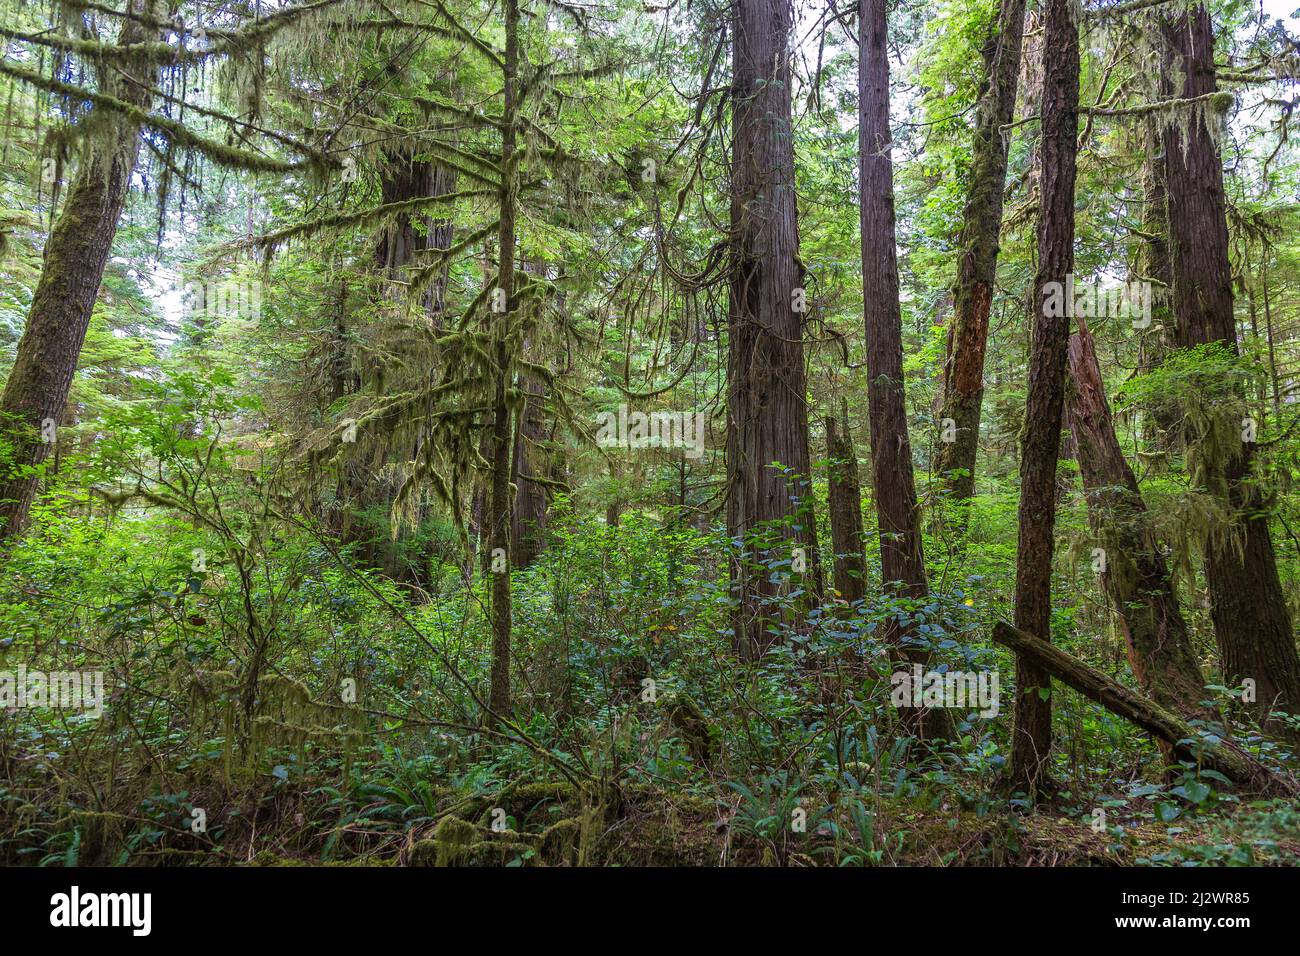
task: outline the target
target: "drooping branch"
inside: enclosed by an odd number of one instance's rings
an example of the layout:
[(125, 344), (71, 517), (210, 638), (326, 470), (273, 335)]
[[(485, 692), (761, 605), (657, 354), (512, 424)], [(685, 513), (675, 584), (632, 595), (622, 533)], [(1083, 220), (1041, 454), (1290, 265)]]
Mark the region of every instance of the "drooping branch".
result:
[(495, 195), (494, 190), (485, 188), (465, 190), (432, 196), (424, 196), (381, 205), (354, 212), (339, 213), (285, 227), (270, 233), (244, 240), (236, 245), (243, 247), (252, 247), (262, 250), (275, 248), (292, 239), (309, 237), (328, 230), (337, 230), (354, 227), (370, 227), (398, 215), (417, 213), (431, 207), (452, 204), (459, 200)]
[(321, 152), (304, 148), (309, 159), (297, 162), (278, 160), (216, 142), (199, 135), (180, 122), (148, 111), (111, 95), (90, 90), (25, 69), (6, 61), (0, 61), (0, 75), (6, 75), (35, 87), (75, 99), (81, 99), (99, 108), (118, 113), (133, 122), (162, 134), (176, 145), (203, 155), (219, 165), (254, 172), (287, 173), (313, 168), (340, 168), (341, 162)]
[[(155, 40), (122, 44), (72, 38), (49, 32), (33, 33), (0, 26), (0, 35), (16, 41), (38, 45), (101, 62), (145, 59), (163, 66), (177, 65), (240, 52), (260, 44), (306, 16), (350, 0), (318, 0), (313, 3), (283, 9), (232, 31), (213, 29), (204, 31), (214, 43), (204, 48), (192, 47)], [(184, 32), (186, 28), (179, 23), (170, 23), (151, 19), (154, 29)], [(96, 7), (102, 11), (123, 17), (127, 14)]]

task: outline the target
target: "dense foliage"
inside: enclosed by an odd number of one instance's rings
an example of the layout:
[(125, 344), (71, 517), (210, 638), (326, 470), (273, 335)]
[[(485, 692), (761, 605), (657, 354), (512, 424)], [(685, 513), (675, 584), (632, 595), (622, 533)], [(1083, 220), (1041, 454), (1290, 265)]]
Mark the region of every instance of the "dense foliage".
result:
[[(798, 864), (1294, 864), (1300, 856), (1295, 784), (1300, 714), (1261, 712), (1222, 664), (1205, 555), (1242, 531), (1215, 482), (1225, 458), (1252, 444), (1251, 510), (1266, 517), (1287, 614), (1300, 617), (1300, 438), (1295, 401), (1300, 354), (1300, 162), (1291, 139), (1300, 35), (1289, 12), (1245, 0), (1210, 1), (1220, 91), (1190, 105), (1161, 88), (1158, 18), (1187, 4), (1088, 4), (1081, 16), (1074, 278), (1103, 290), (1146, 282), (1152, 321), (1101, 308), (1087, 317), (1117, 438), (1132, 471), (1205, 687), (1184, 713), (1198, 750), (1228, 738), (1274, 786), (1254, 786), (1172, 748), (1060, 680), (1032, 691), (1052, 703), (1051, 788), (1032, 794), (1007, 777), (1016, 688), (1014, 655), (989, 635), (1015, 612), (1021, 457), (1038, 261), (1043, 11), (1029, 3), (998, 238), (972, 499), (933, 467), (944, 439), (945, 365), (977, 126), (1000, 3), (980, 0), (890, 4), (890, 93), (905, 395), (927, 580), (922, 594), (883, 578), (872, 461), (859, 213), (857, 6), (798, 3), (791, 35), (792, 128), (810, 476), (769, 461), (794, 491), (790, 514), (737, 532), (728, 515), (732, 193), (731, 4), (461, 0), (325, 0), (303, 4), (4, 0), (0, 94), (6, 104), (0, 171), (0, 375), (15, 365), (43, 275), (79, 265), (50, 253), (52, 233), (102, 152), (139, 147), (62, 413), (33, 462), (21, 421), (0, 433), (0, 469), (38, 487), (28, 517), (0, 554), (0, 671), (102, 672), (102, 713), (37, 706), (0, 709), (0, 863)], [(1221, 151), (1238, 349), (1176, 341), (1171, 287), (1153, 268), (1150, 168), (1166, 125), (1190, 140), (1203, 128)], [(1094, 513), (1068, 419), (1056, 472), (1051, 642), (1142, 697), (1125, 615), (1098, 572), (1126, 565)], [(894, 690), (907, 653), (936, 671), (995, 677), (995, 705), (953, 708), (951, 739), (926, 741)], [(844, 464), (826, 444), (830, 420), (851, 438), (863, 521), (855, 597), (835, 582), (846, 555), (827, 515)], [(737, 652), (737, 567), (762, 577), (763, 654)], [(679, 422), (678, 442), (610, 445), (599, 432), (630, 414)], [(154, 79), (134, 107), (119, 67)], [(509, 684), (498, 673), (503, 607)]]

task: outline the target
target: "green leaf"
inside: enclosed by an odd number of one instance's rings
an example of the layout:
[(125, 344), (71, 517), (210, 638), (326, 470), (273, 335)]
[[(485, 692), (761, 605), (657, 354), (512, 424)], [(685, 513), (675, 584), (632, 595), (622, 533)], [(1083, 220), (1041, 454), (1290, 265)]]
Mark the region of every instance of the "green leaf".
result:
[(1204, 802), (1211, 792), (1211, 788), (1207, 785), (1198, 781), (1191, 781), (1183, 786), (1184, 795), (1192, 802), (1199, 805)]

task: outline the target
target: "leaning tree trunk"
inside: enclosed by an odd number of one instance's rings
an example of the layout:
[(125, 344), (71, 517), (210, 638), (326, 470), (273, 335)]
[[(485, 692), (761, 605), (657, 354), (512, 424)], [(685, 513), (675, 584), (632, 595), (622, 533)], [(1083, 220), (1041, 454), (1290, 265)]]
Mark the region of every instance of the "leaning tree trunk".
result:
[[(901, 310), (896, 255), (896, 232), (890, 124), (886, 0), (861, 0), (859, 42), (859, 146), (860, 218), (873, 494), (878, 524), (883, 586), (887, 593), (914, 599), (924, 598), (928, 592), (904, 394)], [(884, 635), (902, 662), (925, 663), (929, 652), (911, 643), (913, 635), (891, 618)], [(922, 715), (920, 730), (926, 737), (951, 737), (951, 721), (944, 710), (931, 710)]]
[(1292, 777), (1276, 774), (1231, 742), (1209, 737), (1167, 709), (1149, 700), (1044, 640), (999, 621), (992, 630), (992, 640), (1013, 650), (1019, 659), (1032, 659), (1036, 666), (1112, 712), (1151, 734), (1171, 750), (1177, 758), (1217, 772), (1253, 791), (1295, 797), (1300, 791)]
[(846, 406), (842, 433), (834, 416), (827, 416), (825, 420), (828, 467), (828, 507), (834, 556), (833, 565), (833, 582), (838, 598), (850, 604), (860, 601), (865, 597), (865, 574), (864, 531), (861, 509), (861, 491), (856, 453), (848, 423)]
[(779, 592), (768, 564), (780, 554), (774, 545), (748, 538), (765, 522), (786, 523), (779, 536), (804, 551), (804, 567), (815, 569), (816, 543), (812, 508), (802, 313), (805, 308), (798, 237), (791, 110), (790, 28), (791, 10), (788, 0), (737, 0), (733, 22), (733, 151), (731, 177), (730, 296), (729, 308), (727, 469), (729, 488), (727, 522), (730, 535), (744, 544), (732, 568), (733, 589), (738, 600), (733, 636), (741, 658), (755, 659), (772, 643), (771, 612), (763, 606)]
[(1009, 137), (1002, 129), (1012, 122), (1017, 92), (1025, 15), (1025, 0), (1004, 0), (986, 51), (986, 83), (977, 107), (968, 192), (959, 241), (960, 254), (944, 371), (944, 394), (940, 413), (941, 435), (952, 434), (953, 441), (940, 441), (933, 469), (940, 477), (958, 508), (957, 523), (965, 525), (965, 504), (973, 495), (990, 313), (998, 259)]
[[(1251, 445), (1241, 442), (1201, 468), (1205, 489), (1225, 499), (1234, 521), (1230, 533), (1206, 535), (1205, 568), (1212, 604), (1211, 610), (1225, 683), (1254, 680), (1256, 711), (1263, 724), (1272, 709), (1300, 715), (1300, 661), (1279, 576), (1269, 528), (1270, 503), (1253, 481)], [(1219, 152), (1206, 123), (1217, 122), (1220, 104), (1212, 101), (1204, 122), (1170, 123), (1163, 129), (1169, 234), (1179, 348), (1218, 343), (1237, 354), (1237, 348), (1222, 166)], [(1171, 94), (1184, 98), (1211, 96), (1216, 92), (1213, 33), (1208, 12), (1200, 6), (1194, 11), (1161, 18), (1161, 29), (1167, 61), (1162, 73)], [(1182, 77), (1181, 87), (1169, 86), (1169, 79)]]
[(1146, 695), (1167, 709), (1188, 718), (1203, 715), (1204, 682), (1168, 570), (1150, 523), (1137, 481), (1117, 439), (1090, 332), (1083, 318), (1078, 319), (1078, 330), (1070, 339), (1069, 356), (1072, 381), (1069, 390), (1069, 416), (1086, 495), (1091, 527), (1101, 542), (1102, 582), (1109, 599), (1123, 622), (1130, 666)]
[[(11, 444), (11, 469), (0, 477), (0, 545), (22, 532), (37, 490), (40, 468), (54, 444), (53, 428), (61, 421), (101, 282), (128, 193), (141, 135), (139, 125), (111, 110), (95, 107), (84, 121), (83, 152), (79, 169), (45, 247), (44, 263), (13, 366), (0, 401), (0, 438)], [(101, 79), (104, 91), (136, 107), (148, 107), (156, 80), (157, 64), (146, 61), (123, 60), (103, 69)], [(147, 38), (145, 29), (135, 20), (125, 19), (118, 45), (138, 44)]]
[[(1026, 414), (1021, 443), (1019, 523), (1015, 593), (1015, 624), (1021, 630), (1050, 641), (1051, 634), (1051, 578), (1054, 544), (1056, 470), (1061, 434), (1067, 354), (1070, 329), (1062, 301), (1073, 268), (1074, 204), (1078, 126), (1079, 49), (1074, 0), (1046, 0), (1041, 125), (1040, 203), (1038, 231), (1037, 307), (1034, 311)], [(1051, 739), (1050, 675), (1031, 659), (1019, 655), (1016, 664), (1016, 695), (1009, 771), (1010, 785), (1033, 796), (1047, 784)]]

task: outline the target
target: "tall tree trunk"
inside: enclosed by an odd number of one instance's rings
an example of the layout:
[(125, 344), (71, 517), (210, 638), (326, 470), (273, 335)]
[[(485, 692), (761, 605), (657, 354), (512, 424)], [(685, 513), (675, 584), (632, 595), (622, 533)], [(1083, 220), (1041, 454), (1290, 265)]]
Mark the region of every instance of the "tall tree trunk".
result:
[(549, 497), (546, 487), (536, 478), (547, 477), (544, 456), (540, 447), (546, 436), (543, 410), (545, 397), (544, 386), (536, 377), (521, 372), (519, 386), (526, 398), (519, 412), (513, 453), (512, 470), (516, 491), (512, 522), (512, 550), (516, 567), (529, 566), (543, 549)]
[[(367, 562), (373, 564), (376, 550), (383, 550), (383, 570), (392, 577), (405, 577), (406, 569), (397, 566), (397, 542), (376, 527), (373, 518), (390, 508), (396, 488), (377, 478), (393, 451), (367, 447), (344, 466), (344, 480), (340, 484), (344, 509), (350, 513), (367, 513), (371, 519), (354, 526), (349, 513), (341, 527), (344, 541), (357, 541), (361, 531), (366, 537)], [(378, 277), (371, 305), (389, 302), (399, 306), (406, 298), (405, 274), (421, 251), (436, 246), (434, 219), (419, 217), (425, 231), (417, 230), (417, 217), (403, 212), (384, 224), (373, 249), (373, 267)], [(414, 159), (410, 147), (385, 149), (380, 165), (381, 203), (385, 205), (439, 195), (454, 189), (455, 174), (438, 164)], [(333, 400), (363, 387), (363, 375), (352, 373), (353, 346), (346, 332), (346, 285), (341, 283), (337, 306), (337, 333), (335, 337)], [(432, 318), (442, 309), (447, 273), (445, 265), (439, 278), (434, 280), (422, 303)], [(442, 241), (449, 244), (451, 226), (448, 220), (441, 230)], [(364, 378), (375, 378), (373, 371)]]
[[(101, 282), (127, 196), (139, 146), (140, 126), (115, 112), (95, 107), (86, 118), (79, 169), (45, 247), (43, 268), (0, 405), (0, 436), (12, 446), (12, 468), (0, 477), (0, 545), (23, 531), (37, 488), (40, 467), (54, 444), (53, 427), (61, 421)], [(101, 69), (101, 89), (137, 107), (148, 107), (158, 71), (155, 62), (117, 61)], [(147, 40), (143, 25), (126, 18), (118, 42), (122, 46)], [(134, 1), (129, 8), (138, 11), (146, 5)]]
[[(1046, 0), (1041, 133), (1040, 201), (1038, 231), (1037, 306), (1034, 310), (1026, 414), (1021, 440), (1019, 524), (1015, 602), (1015, 627), (1048, 641), (1051, 637), (1051, 577), (1054, 551), (1055, 477), (1062, 427), (1065, 376), (1070, 328), (1063, 304), (1073, 267), (1074, 211), (1078, 125), (1079, 47), (1074, 0)], [(1016, 696), (1009, 773), (1011, 786), (1032, 796), (1047, 784), (1051, 739), (1050, 675), (1031, 660), (1018, 656), (1016, 668)]]
[[(782, 535), (804, 550), (805, 567), (815, 567), (816, 544), (812, 510), (802, 319), (803, 268), (799, 259), (791, 109), (790, 28), (791, 10), (788, 0), (737, 0), (733, 22), (733, 154), (731, 174), (731, 205), (727, 464), (729, 491), (726, 523), (733, 539), (743, 539), (765, 522), (780, 521), (802, 513)], [(778, 592), (766, 564), (777, 550), (745, 541), (743, 555), (733, 563), (732, 579), (738, 602), (733, 633), (738, 652), (745, 659), (757, 658), (773, 641), (764, 604)], [(772, 464), (777, 462), (793, 475), (792, 481)]]
[(944, 371), (944, 395), (940, 413), (941, 434), (952, 428), (953, 441), (940, 441), (934, 467), (957, 506), (956, 522), (965, 526), (965, 504), (973, 495), (983, 390), (985, 357), (998, 254), (1008, 156), (1008, 139), (1001, 128), (1013, 122), (1025, 19), (1025, 0), (1004, 0), (985, 54), (986, 70), (985, 86), (978, 104), (968, 191), (959, 242), (960, 254)]
[(512, 366), (507, 339), (514, 302), (514, 275), (516, 247), (517, 95), (519, 48), (518, 38), (519, 0), (505, 0), (504, 91), (503, 95), (500, 211), (497, 286), (506, 304), (496, 323), (494, 349), (496, 379), (494, 405), (491, 491), (487, 518), (490, 550), (492, 642), (489, 705), (496, 718), (511, 718), (511, 684), (510, 667), (512, 611), (510, 547), (511, 543), (511, 410), (509, 399)]
[[(443, 267), (426, 291), (425, 306), (436, 328), (440, 327), (441, 317), (446, 307), (446, 294), (449, 278), (449, 260), (445, 260)], [(425, 244), (425, 249), (450, 249), (454, 235), (454, 222), (449, 216), (426, 219), (428, 231)], [(431, 170), (429, 184), (429, 196), (447, 195), (455, 191), (457, 183), (457, 175), (454, 170), (434, 161)]]
[(825, 418), (827, 455), (831, 462), (828, 472), (828, 507), (834, 556), (833, 565), (833, 582), (839, 598), (851, 604), (865, 597), (865, 576), (864, 530), (861, 509), (861, 492), (856, 454), (845, 408), (841, 432), (833, 415)]
[[(1263, 723), (1273, 708), (1300, 715), (1300, 661), (1279, 577), (1268, 523), (1271, 504), (1252, 480), (1252, 448), (1243, 442), (1203, 468), (1206, 489), (1224, 498), (1234, 519), (1231, 533), (1206, 535), (1205, 568), (1212, 604), (1211, 609), (1225, 684), (1248, 679), (1255, 681), (1257, 714)], [(1168, 222), (1179, 348), (1217, 342), (1237, 354), (1223, 174), (1219, 151), (1205, 124), (1194, 120), (1185, 124), (1168, 124), (1164, 130)], [(1194, 11), (1161, 17), (1161, 31), (1168, 60), (1162, 72), (1168, 91), (1184, 99), (1216, 92), (1213, 33), (1209, 16), (1203, 6)], [(1181, 76), (1181, 87), (1171, 82)]]
[[(518, 377), (518, 386), (525, 399), (518, 413), (513, 450), (512, 479), (516, 489), (512, 521), (512, 553), (516, 567), (522, 568), (531, 564), (542, 550), (550, 494), (539, 478), (549, 478), (549, 468), (541, 446), (546, 437), (545, 412), (546, 388), (543, 378), (522, 369)], [(523, 270), (532, 275), (545, 276), (545, 264), (524, 261)], [(524, 347), (525, 356), (530, 350), (530, 342), (525, 338)]]
[[(859, 40), (859, 153), (860, 217), (873, 496), (879, 533), (883, 587), (887, 594), (922, 599), (928, 591), (905, 403), (901, 311), (896, 254), (896, 232), (890, 121), (886, 0), (861, 0)], [(884, 635), (902, 662), (925, 663), (929, 651), (909, 644), (910, 636), (891, 618)], [(952, 726), (946, 711), (935, 709), (921, 715), (920, 730), (926, 737), (951, 737)]]
[(1068, 391), (1069, 422), (1073, 433), (1088, 506), (1090, 525), (1101, 544), (1102, 582), (1109, 599), (1122, 620), (1132, 671), (1146, 694), (1162, 706), (1187, 718), (1201, 715), (1205, 685), (1172, 584), (1171, 577), (1151, 527), (1137, 481), (1117, 439), (1090, 332), (1081, 316), (1068, 346), (1072, 381)]
[[(1157, 369), (1174, 346), (1176, 323), (1170, 306), (1173, 280), (1169, 250), (1164, 159), (1158, 121), (1147, 117), (1142, 123), (1142, 145), (1145, 155), (1142, 172), (1142, 242), (1138, 259), (1140, 279), (1151, 282), (1154, 287), (1152, 299), (1152, 326), (1144, 334), (1141, 342), (1140, 369), (1147, 374)], [(1176, 429), (1174, 410), (1170, 402), (1156, 402), (1150, 410), (1152, 439), (1159, 448), (1169, 450), (1173, 447)]]

